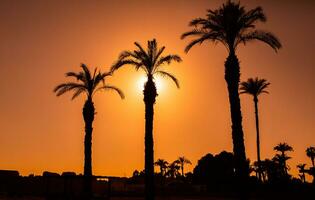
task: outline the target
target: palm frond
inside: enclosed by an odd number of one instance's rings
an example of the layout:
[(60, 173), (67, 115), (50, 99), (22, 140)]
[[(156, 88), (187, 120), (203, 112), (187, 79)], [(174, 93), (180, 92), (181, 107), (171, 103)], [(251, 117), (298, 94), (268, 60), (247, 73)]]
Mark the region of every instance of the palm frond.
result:
[(261, 41), (267, 44), (271, 47), (277, 52), (277, 50), (281, 48), (282, 46), (278, 38), (274, 35), (272, 33), (259, 30), (256, 30), (243, 35), (239, 37), (238, 43), (242, 42), (245, 44), (250, 41), (257, 40)]
[(82, 63), (81, 66), (82, 70), (83, 68), (85, 79), (88, 80), (86, 81), (91, 80), (91, 74), (88, 68), (85, 64)]
[(266, 17), (264, 13), (262, 8), (261, 7), (257, 7), (255, 8), (250, 10), (242, 16), (242, 22), (246, 28), (253, 28), (256, 26), (254, 25), (257, 21), (266, 22)]
[(207, 24), (208, 20), (207, 22), (207, 19), (201, 18), (195, 18), (197, 19), (193, 19), (189, 24), (189, 26), (192, 26), (203, 25)]
[(54, 92), (55, 92), (57, 96), (59, 96), (74, 89), (78, 89), (87, 90), (87, 88), (83, 85), (78, 83), (68, 82), (69, 83), (64, 83), (59, 85), (54, 88)]
[(180, 88), (179, 82), (177, 78), (173, 75), (167, 72), (163, 71), (156, 71), (155, 73), (162, 76), (162, 77), (166, 77), (171, 79), (176, 84), (177, 88)]
[(181, 35), (181, 39), (184, 39), (189, 36), (201, 36), (208, 33), (207, 32), (207, 31), (203, 29), (199, 28), (196, 28), (192, 30), (184, 33)]
[(126, 98), (125, 97), (124, 93), (118, 88), (114, 86), (109, 85), (105, 85), (105, 86), (100, 87), (94, 92), (101, 90), (113, 90), (117, 92), (121, 98), (122, 99)]
[(82, 93), (86, 91), (85, 89), (80, 88), (76, 88), (74, 93), (72, 97), (72, 101), (73, 100), (77, 97)]
[(177, 62), (181, 62), (182, 60), (180, 56), (176, 55), (168, 55), (164, 57), (161, 57), (158, 61), (155, 66), (158, 67), (166, 63), (169, 64), (173, 61)]
[(133, 43), (137, 46), (140, 51), (142, 57), (146, 58), (144, 59), (149, 59), (149, 57), (147, 53), (143, 48), (138, 42)]
[(162, 47), (161, 47), (154, 57), (153, 61), (153, 65), (157, 65), (156, 64), (159, 59), (159, 58), (165, 49), (165, 46), (164, 46)]
[(113, 66), (112, 64), (111, 71), (114, 71), (125, 65), (129, 65), (127, 64), (132, 65), (138, 67), (139, 67), (144, 64), (141, 63), (141, 62), (130, 59), (121, 59), (123, 60), (118, 60)]
[(219, 41), (223, 43), (225, 46), (226, 44), (226, 43), (222, 37), (223, 36), (219, 33), (215, 32), (209, 32), (207, 33), (206, 33), (202, 35), (201, 36), (201, 37), (191, 41), (187, 46), (186, 45), (185, 52), (188, 53), (191, 48), (195, 45), (199, 43), (201, 45), (204, 41), (209, 40), (213, 41), (214, 42)]

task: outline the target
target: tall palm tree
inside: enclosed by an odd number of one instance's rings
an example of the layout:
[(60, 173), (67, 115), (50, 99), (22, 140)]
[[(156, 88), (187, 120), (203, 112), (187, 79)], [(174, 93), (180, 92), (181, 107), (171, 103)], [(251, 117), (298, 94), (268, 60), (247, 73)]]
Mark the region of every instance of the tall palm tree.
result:
[(298, 164), (297, 167), (299, 169), (299, 173), (302, 173), (298, 176), (300, 176), (303, 183), (305, 183), (305, 173), (306, 169), (305, 171), (306, 164)]
[(272, 33), (256, 29), (256, 24), (259, 22), (266, 22), (266, 17), (261, 6), (247, 11), (240, 3), (235, 3), (229, 0), (219, 8), (214, 10), (208, 9), (206, 18), (197, 18), (192, 20), (189, 25), (193, 30), (184, 33), (181, 37), (183, 39), (189, 36), (196, 36), (185, 48), (186, 53), (194, 46), (197, 44), (201, 44), (205, 41), (211, 41), (215, 43), (221, 42), (227, 49), (229, 54), (226, 60), (225, 65), (225, 79), (227, 83), (229, 98), (231, 115), (232, 127), (233, 149), (236, 160), (236, 172), (241, 178), (248, 178), (248, 168), (246, 160), (243, 131), (242, 126), (242, 118), (240, 102), (238, 90), (240, 78), (240, 70), (239, 61), (236, 55), (236, 51), (239, 44), (247, 44), (248, 42), (257, 40), (265, 43), (272, 47), (276, 52), (281, 46), (281, 44), (277, 38)]
[[(94, 94), (99, 91), (106, 90), (114, 90), (119, 94), (121, 98), (125, 98), (123, 92), (119, 89), (117, 87), (105, 84), (105, 78), (111, 75), (111, 73), (103, 73), (95, 68), (93, 75), (86, 65), (82, 63), (81, 68), (83, 70), (77, 73), (75, 72), (68, 72), (64, 75), (67, 77), (72, 77), (77, 80), (74, 82), (68, 82), (60, 84), (55, 87), (54, 91), (58, 97), (59, 96), (67, 92), (73, 91), (74, 93), (72, 97), (72, 100), (82, 94), (85, 94), (87, 99), (86, 100), (83, 109), (83, 116), (85, 124), (84, 154), (84, 177), (92, 177), (92, 148), (91, 150), (92, 142), (92, 133), (93, 129), (92, 125), (94, 120), (95, 110), (93, 99)], [(85, 188), (90, 192), (91, 188)], [(85, 187), (91, 187), (89, 185)]]
[(315, 147), (311, 147), (313, 146), (309, 147), (306, 149), (306, 153), (307, 155), (311, 160), (313, 168), (315, 168), (314, 164), (315, 154)]
[(155, 39), (147, 42), (147, 49), (145, 50), (139, 43), (135, 42), (136, 50), (130, 51), (123, 51), (120, 55), (116, 63), (112, 66), (112, 70), (114, 71), (125, 65), (130, 65), (134, 66), (136, 70), (142, 69), (146, 73), (147, 77), (147, 81), (144, 85), (144, 91), (143, 89), (145, 108), (145, 200), (154, 200), (154, 164), (153, 141), (153, 125), (154, 105), (158, 94), (157, 93), (156, 85), (154, 81), (154, 76), (158, 75), (169, 78), (174, 81), (177, 87), (179, 88), (179, 84), (177, 78), (171, 74), (161, 69), (162, 66), (169, 65), (172, 61), (178, 62), (182, 62), (181, 58), (177, 55), (169, 54), (171, 55), (161, 55), (164, 51), (165, 47), (158, 48), (157, 43)]
[(288, 171), (287, 173), (288, 168), (286, 162), (287, 160), (291, 158), (286, 155), (286, 152), (291, 151), (293, 151), (293, 148), (291, 146), (284, 142), (285, 143), (280, 143), (274, 147), (274, 150), (281, 153), (280, 155), (275, 155), (277, 156), (279, 161), (280, 161), (280, 164), (282, 164), (282, 167), (284, 171), (285, 175), (288, 175)]
[(162, 176), (164, 176), (166, 172), (166, 170), (168, 166), (168, 162), (166, 160), (162, 159), (158, 159), (154, 164), (160, 168), (160, 172)]
[(191, 161), (186, 158), (187, 157), (182, 156), (178, 158), (177, 161), (180, 166), (181, 171), (183, 178), (184, 176), (184, 165), (186, 164), (190, 164), (191, 165), (192, 164)]
[(259, 79), (258, 77), (254, 78), (256, 79), (250, 78), (245, 82), (241, 82), (241, 86), (240, 88), (241, 92), (239, 93), (244, 94), (248, 94), (253, 96), (253, 99), (255, 108), (256, 136), (257, 153), (258, 169), (258, 177), (261, 182), (262, 180), (262, 179), (260, 167), (261, 160), (260, 157), (260, 135), (259, 126), (258, 107), (258, 96), (263, 93), (268, 93), (268, 91), (266, 91), (267, 87), (271, 84), (265, 79)]

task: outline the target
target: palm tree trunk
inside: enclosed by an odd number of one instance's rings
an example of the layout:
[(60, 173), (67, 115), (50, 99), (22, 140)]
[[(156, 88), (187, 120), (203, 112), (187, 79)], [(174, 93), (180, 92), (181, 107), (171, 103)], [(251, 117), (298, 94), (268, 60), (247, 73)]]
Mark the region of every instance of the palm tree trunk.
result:
[(183, 163), (181, 167), (182, 175), (184, 178), (184, 165)]
[(227, 83), (229, 96), (230, 108), (232, 127), (233, 150), (235, 158), (236, 164), (236, 174), (242, 183), (247, 180), (249, 173), (249, 168), (246, 159), (244, 140), (244, 136), (242, 126), (242, 118), (240, 101), (239, 94), (240, 69), (239, 64), (238, 58), (236, 56), (234, 51), (230, 51), (230, 53), (225, 63), (225, 79)]
[(302, 174), (302, 180), (304, 184), (305, 182), (305, 175), (304, 168)]
[(287, 176), (288, 175), (286, 162), (285, 157), (285, 152), (283, 151), (282, 150), (281, 155), (283, 160), (282, 163), (283, 167), (282, 165), (283, 169), (284, 176)]
[(153, 77), (152, 76), (148, 76), (148, 80), (145, 85), (144, 92), (143, 90), (144, 95), (145, 111), (145, 200), (154, 200), (155, 195), (154, 194), (154, 161), (153, 140), (153, 125), (154, 107), (155, 99), (157, 95), (155, 84), (153, 81)]
[(93, 129), (92, 125), (94, 120), (95, 109), (91, 98), (90, 96), (86, 102), (85, 102), (83, 110), (83, 115), (85, 123), (85, 130), (84, 151), (84, 181), (84, 190), (86, 197), (90, 197), (92, 193), (92, 188), (91, 184), (92, 180), (92, 148), (91, 150), (92, 142), (92, 133)]
[(256, 137), (257, 153), (258, 169), (258, 175), (259, 181), (262, 181), (261, 170), (261, 166), (260, 149), (260, 138), (259, 123), (258, 106), (258, 100), (257, 96), (254, 96), (255, 112), (256, 128), (256, 132), (257, 136)]

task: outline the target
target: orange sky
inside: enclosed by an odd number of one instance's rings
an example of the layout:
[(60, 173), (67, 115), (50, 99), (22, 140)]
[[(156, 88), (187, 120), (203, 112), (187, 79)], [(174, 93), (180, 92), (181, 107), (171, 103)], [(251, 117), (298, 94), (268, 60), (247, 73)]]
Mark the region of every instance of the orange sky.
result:
[[(155, 158), (162, 158), (171, 161), (182, 155), (190, 159), (194, 167), (199, 158), (209, 152), (216, 154), (223, 150), (232, 151), (229, 105), (223, 65), (228, 52), (221, 46), (208, 43), (194, 47), (188, 55), (182, 51), (189, 40), (183, 41), (178, 37), (185, 31), (189, 30), (188, 23), (192, 18), (204, 16), (207, 8), (217, 8), (224, 1), (206, 0), (191, 1), (187, 0), (147, 1), (134, 0), (92, 1), (12, 1), (1, 0), (0, 5), (0, 88), (1, 92), (0, 103), (0, 169), (14, 169), (25, 175), (31, 173), (40, 174), (45, 170), (57, 172), (68, 171), (83, 172), (83, 147), (84, 125), (81, 113), (84, 101), (82, 97), (70, 102), (70, 95), (57, 98), (52, 91), (56, 85), (67, 80), (63, 76), (66, 71), (78, 71), (80, 63), (85, 63), (91, 67), (97, 66), (106, 71), (122, 50), (134, 48), (133, 42), (138, 41), (144, 44), (148, 39), (157, 38), (159, 44), (166, 45), (168, 53), (178, 53), (183, 57), (183, 63), (170, 65), (167, 69), (177, 76), (181, 85), (180, 91), (168, 80), (163, 81), (163, 88), (159, 93), (155, 109), (154, 133), (155, 145)], [(310, 165), (310, 161), (305, 154), (306, 146), (315, 145), (315, 109), (314, 105), (315, 93), (314, 41), (315, 29), (313, 25), (315, 2), (310, 0), (298, 1), (256, 1), (240, 1), (249, 8), (260, 5), (264, 8), (269, 21), (259, 27), (274, 32), (284, 45), (277, 55), (272, 49), (261, 43), (253, 43), (240, 47), (237, 53), (241, 63), (241, 80), (257, 76), (268, 79), (271, 83), (269, 95), (260, 96), (261, 142), (262, 158), (271, 157), (275, 154), (272, 149), (278, 142), (286, 142), (293, 146), (295, 151), (290, 154), (293, 158), (289, 163), (292, 171), (296, 173), (295, 165), (302, 162)], [(144, 164), (144, 109), (142, 93), (138, 86), (141, 73), (127, 67), (118, 71), (109, 81), (123, 90), (127, 98), (123, 101), (114, 93), (99, 93), (95, 99), (97, 114), (94, 124), (93, 141), (93, 173), (99, 175), (130, 176), (134, 169), (142, 169)], [(247, 156), (252, 160), (256, 159), (254, 113), (252, 98), (242, 94), (241, 99)]]

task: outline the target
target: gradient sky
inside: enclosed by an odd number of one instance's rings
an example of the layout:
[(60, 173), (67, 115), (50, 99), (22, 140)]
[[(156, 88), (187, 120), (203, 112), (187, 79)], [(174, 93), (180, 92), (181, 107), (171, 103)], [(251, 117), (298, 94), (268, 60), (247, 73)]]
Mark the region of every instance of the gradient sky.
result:
[[(165, 68), (177, 76), (181, 85), (179, 91), (170, 80), (163, 80), (155, 108), (154, 134), (155, 144), (155, 158), (163, 158), (171, 162), (182, 155), (190, 159), (195, 167), (198, 160), (207, 153), (217, 154), (223, 150), (232, 151), (229, 105), (223, 67), (227, 52), (221, 44), (215, 45), (209, 42), (193, 48), (187, 56), (183, 50), (189, 40), (181, 41), (179, 36), (189, 29), (188, 22), (195, 17), (204, 17), (208, 8), (216, 8), (224, 2), (215, 0), (179, 0), (155, 1), (135, 0), (79, 1), (31, 1), (0, 0), (0, 88), (1, 92), (0, 101), (0, 169), (18, 169), (23, 176), (31, 173), (40, 174), (45, 170), (57, 172), (72, 171), (79, 173), (83, 172), (83, 149), (84, 127), (82, 116), (83, 96), (72, 102), (69, 94), (58, 98), (51, 92), (56, 85), (67, 80), (63, 74), (68, 71), (78, 71), (80, 63), (85, 63), (91, 67), (99, 67), (104, 71), (108, 70), (121, 51), (134, 48), (133, 42), (137, 41), (143, 44), (149, 39), (156, 38), (159, 44), (166, 45), (166, 53), (176, 53), (182, 56), (183, 62)], [(241, 80), (257, 76), (268, 79), (271, 83), (268, 95), (262, 95), (259, 102), (261, 130), (261, 158), (271, 158), (274, 154), (273, 147), (280, 142), (286, 142), (293, 146), (294, 152), (289, 154), (294, 158), (289, 161), (291, 172), (296, 173), (296, 164), (301, 163), (311, 164), (305, 153), (306, 146), (315, 145), (315, 89), (314, 35), (315, 1), (296, 1), (250, 0), (241, 2), (249, 9), (259, 5), (263, 7), (268, 19), (267, 23), (258, 25), (263, 29), (271, 31), (279, 37), (283, 45), (283, 49), (276, 53), (266, 45), (258, 42), (248, 44), (245, 48), (241, 46), (237, 53), (241, 63)], [(129, 66), (118, 71), (107, 82), (121, 88), (125, 92), (126, 100), (120, 100), (119, 96), (111, 92), (98, 94), (95, 99), (95, 103), (97, 114), (94, 122), (93, 143), (93, 173), (99, 175), (130, 176), (135, 169), (144, 169), (144, 108), (142, 92), (138, 85), (142, 75)], [(253, 102), (251, 96), (241, 95), (246, 150), (247, 156), (252, 160), (256, 160), (255, 130)]]

